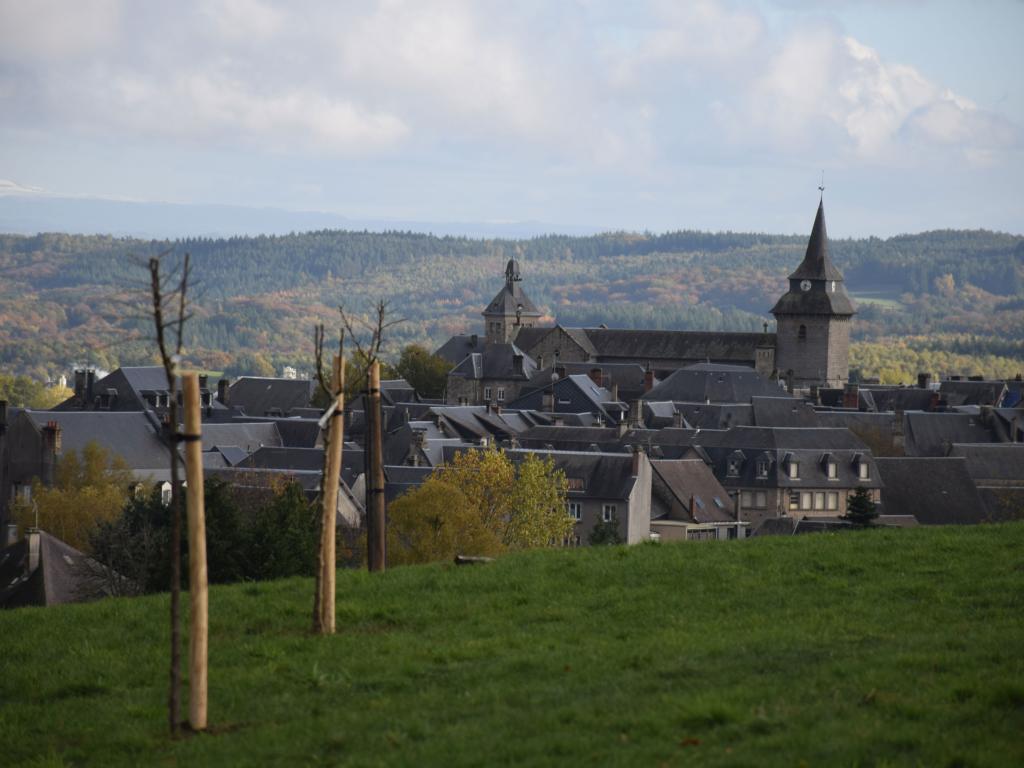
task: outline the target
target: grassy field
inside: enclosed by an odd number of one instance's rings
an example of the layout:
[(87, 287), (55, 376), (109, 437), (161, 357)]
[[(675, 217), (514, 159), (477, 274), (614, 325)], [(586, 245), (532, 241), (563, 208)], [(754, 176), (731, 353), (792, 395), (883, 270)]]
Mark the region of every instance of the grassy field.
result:
[(430, 566), (396, 569), (373, 579), (363, 572), (338, 574), (338, 636), (318, 639), (307, 634), (313, 584), (302, 579), (218, 588), (211, 592), (211, 733), (171, 742), (165, 735), (165, 596), (0, 613), (0, 761), (5, 765), (474, 765), (1007, 766), (1024, 764), (1024, 524), (985, 527), (929, 529), (519, 554), (479, 567)]

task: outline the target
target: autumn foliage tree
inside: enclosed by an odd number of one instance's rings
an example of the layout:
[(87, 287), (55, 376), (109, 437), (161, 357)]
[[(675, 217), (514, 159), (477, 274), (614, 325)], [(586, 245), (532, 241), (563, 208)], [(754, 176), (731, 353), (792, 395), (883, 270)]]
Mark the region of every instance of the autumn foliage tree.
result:
[(57, 460), (54, 475), (54, 486), (44, 487), (38, 480), (33, 484), (31, 500), (18, 499), (13, 511), (15, 520), (22, 529), (35, 525), (38, 511), (38, 527), (79, 550), (89, 551), (90, 535), (99, 523), (113, 520), (119, 516), (128, 498), (128, 489), (134, 479), (125, 461), (94, 442), (88, 442), (79, 453), (71, 449)]
[(574, 526), (566, 511), (567, 482), (563, 472), (555, 468), (552, 460), (529, 453), (520, 462), (513, 462), (506, 453), (492, 449), (459, 452), (451, 462), (436, 469), (423, 485), (395, 501), (389, 508), (389, 557), (396, 563), (415, 563), (449, 559), (458, 554), (494, 556), (508, 550), (538, 547), (561, 541)]

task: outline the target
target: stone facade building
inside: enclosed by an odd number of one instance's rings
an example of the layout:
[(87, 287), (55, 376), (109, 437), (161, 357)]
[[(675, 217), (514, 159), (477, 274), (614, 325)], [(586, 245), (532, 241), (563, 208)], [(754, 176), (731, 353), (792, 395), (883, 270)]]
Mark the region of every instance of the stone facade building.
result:
[(777, 321), (776, 344), (776, 367), (778, 378), (785, 380), (790, 389), (813, 386), (842, 387), (849, 377), (849, 345), (851, 320), (856, 310), (846, 292), (842, 273), (834, 265), (829, 257), (823, 203), (819, 204), (805, 256), (798, 268), (789, 277), (789, 290), (778, 301), (772, 311)]

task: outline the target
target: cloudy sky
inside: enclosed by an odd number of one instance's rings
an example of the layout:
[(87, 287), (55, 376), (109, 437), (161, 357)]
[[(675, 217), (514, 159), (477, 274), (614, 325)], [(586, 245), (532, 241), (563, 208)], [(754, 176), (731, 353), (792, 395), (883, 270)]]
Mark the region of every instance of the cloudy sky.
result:
[(1024, 231), (1024, 1), (891, 0), (874, 2), (792, 0), (624, 2), (620, 0), (311, 1), (207, 0), (0, 0), (0, 178), (51, 194), (328, 211), (352, 217), (434, 221), (520, 221), (657, 231), (684, 228), (806, 232), (824, 169), (830, 234), (881, 235), (949, 227)]

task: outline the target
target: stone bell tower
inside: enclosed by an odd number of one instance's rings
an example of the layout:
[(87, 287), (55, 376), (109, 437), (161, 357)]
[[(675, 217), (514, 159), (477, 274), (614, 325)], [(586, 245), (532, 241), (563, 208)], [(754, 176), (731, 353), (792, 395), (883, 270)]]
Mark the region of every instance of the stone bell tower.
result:
[(813, 386), (841, 387), (847, 382), (849, 371), (849, 344), (851, 320), (856, 310), (845, 289), (843, 276), (829, 258), (823, 203), (820, 201), (804, 259), (789, 277), (789, 291), (781, 297), (772, 310), (777, 322), (776, 368), (780, 380), (785, 380), (790, 389)]
[(515, 259), (510, 259), (505, 270), (505, 285), (483, 312), (486, 328), (486, 342), (491, 343), (512, 343), (521, 328), (534, 326), (542, 315), (522, 289), (519, 262)]

